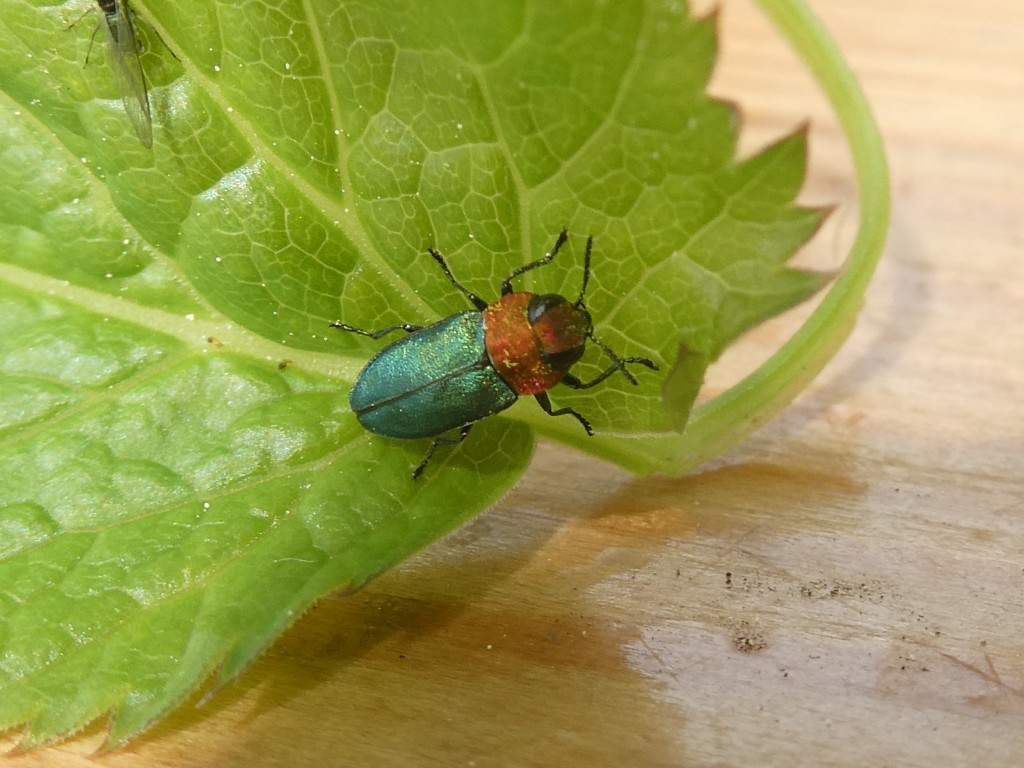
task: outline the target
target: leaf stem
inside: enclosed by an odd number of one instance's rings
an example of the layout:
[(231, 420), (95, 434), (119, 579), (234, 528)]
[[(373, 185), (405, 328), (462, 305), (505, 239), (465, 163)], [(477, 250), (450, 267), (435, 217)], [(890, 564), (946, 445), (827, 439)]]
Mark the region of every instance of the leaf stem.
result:
[(637, 472), (684, 473), (728, 450), (780, 412), (822, 371), (852, 331), (869, 283), (880, 258), (888, 229), (890, 209), (890, 185), (882, 138), (863, 91), (833, 40), (802, 0), (755, 0), (758, 6), (788, 40), (811, 71), (829, 99), (843, 129), (851, 149), (861, 203), (858, 233), (840, 275), (809, 319), (768, 361), (728, 390), (696, 408), (682, 435), (646, 436), (640, 440), (602, 441), (600, 455)]

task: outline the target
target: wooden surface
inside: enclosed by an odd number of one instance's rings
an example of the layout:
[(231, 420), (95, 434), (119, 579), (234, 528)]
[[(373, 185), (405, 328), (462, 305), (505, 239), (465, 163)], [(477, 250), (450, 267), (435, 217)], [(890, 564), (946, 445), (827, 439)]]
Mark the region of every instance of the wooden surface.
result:
[[(133, 746), (89, 760), (102, 739), (99, 726), (63, 745), (11, 760), (22, 766), (459, 766), (1024, 765), (1024, 110), (1024, 5), (1017, 0), (815, 0), (814, 5), (862, 78), (888, 141), (896, 204), (890, 244), (861, 323), (847, 348), (795, 405), (738, 450), (688, 479), (637, 478), (557, 447), (543, 446), (518, 490), (477, 521), (352, 598), (325, 602), (300, 622), (238, 681), (198, 708), (191, 702)], [(812, 118), (813, 173), (806, 198), (811, 204), (852, 199), (851, 174), (834, 122), (805, 74), (754, 9), (742, 2), (726, 2), (722, 17), (725, 54), (713, 91), (742, 101), (748, 150)], [(722, 382), (785, 335), (793, 318), (757, 332), (715, 372)], [(808, 257), (813, 264), (836, 264), (856, 219), (842, 208)]]

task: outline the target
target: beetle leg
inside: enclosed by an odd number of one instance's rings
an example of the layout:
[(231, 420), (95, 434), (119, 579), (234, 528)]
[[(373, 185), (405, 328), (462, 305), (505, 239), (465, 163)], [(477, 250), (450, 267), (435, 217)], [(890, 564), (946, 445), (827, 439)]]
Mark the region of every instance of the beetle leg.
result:
[[(556, 241), (554, 246), (550, 252), (540, 259), (519, 267), (515, 270), (502, 282), (500, 292), (503, 297), (513, 292), (511, 281), (515, 278), (531, 270), (550, 263), (557, 254), (568, 238), (568, 232), (566, 228), (563, 228)], [(588, 257), (589, 255), (589, 241), (588, 243)]]
[(600, 374), (594, 379), (588, 382), (583, 382), (571, 374), (566, 374), (560, 382), (573, 389), (588, 389), (602, 382), (617, 371), (622, 371), (623, 375), (634, 385), (638, 385), (638, 381), (626, 367), (627, 364), (638, 364), (643, 365), (653, 370), (659, 370), (658, 366), (652, 361), (646, 358), (635, 357), (619, 358), (617, 354), (592, 334), (588, 337), (598, 346), (613, 360), (614, 364)]
[(474, 423), (463, 426), (457, 438), (451, 438), (439, 437), (435, 438), (423, 459), (413, 472), (412, 477), (413, 480), (419, 478), (430, 460), (437, 447), (442, 446), (455, 446), (461, 444), (467, 437)]
[(637, 386), (638, 382), (633, 375), (625, 366), (630, 363), (642, 364), (654, 370), (658, 370), (657, 366), (651, 361), (645, 358), (632, 358), (616, 359), (616, 363), (604, 371), (591, 381), (583, 382), (571, 374), (566, 374), (560, 382), (573, 389), (588, 389), (602, 382), (620, 369), (632, 384)]
[(398, 324), (373, 332), (368, 331), (338, 322), (331, 322), (328, 326), (337, 329), (350, 332), (369, 337), (373, 339), (379, 339), (387, 334), (401, 329), (407, 333), (412, 333), (422, 329), (422, 326), (410, 324)]
[(433, 248), (427, 248), (430, 254), (439, 265), (451, 284), (461, 291), (469, 300), (477, 310), (482, 311), (488, 307), (488, 303), (474, 294), (457, 281), (451, 272), (443, 256), (438, 251)]
[(588, 434), (593, 436), (593, 430), (588, 420), (572, 408), (566, 407), (554, 410), (546, 391), (533, 396), (545, 412), (552, 416), (571, 415), (575, 417), (582, 425)]

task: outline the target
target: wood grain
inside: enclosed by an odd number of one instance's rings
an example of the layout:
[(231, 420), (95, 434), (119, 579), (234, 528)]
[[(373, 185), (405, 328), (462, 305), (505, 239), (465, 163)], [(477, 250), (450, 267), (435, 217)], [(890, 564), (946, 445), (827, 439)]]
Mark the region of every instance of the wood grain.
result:
[[(799, 402), (739, 449), (687, 479), (637, 478), (557, 447), (543, 446), (518, 490), (481, 518), (350, 599), (326, 601), (304, 618), (239, 680), (200, 707), (191, 702), (128, 749), (90, 760), (102, 737), (99, 725), (67, 743), (10, 761), (20, 766), (456, 766), (1023, 765), (1024, 752), (1024, 5), (1014, 0), (979, 0), (971, 5), (945, 0), (817, 0), (812, 3), (843, 48), (872, 100), (891, 153), (896, 207), (889, 247), (860, 325), (848, 346)], [(820, 94), (773, 31), (746, 2), (726, 2), (721, 13), (724, 54), (713, 91), (742, 103), (745, 152), (812, 119), (812, 169), (805, 200), (816, 204), (854, 199), (851, 174), (841, 136)], [(720, 386), (778, 343), (799, 319), (799, 312), (756, 332), (716, 367), (713, 386)], [(856, 222), (841, 209), (804, 259), (835, 266)]]

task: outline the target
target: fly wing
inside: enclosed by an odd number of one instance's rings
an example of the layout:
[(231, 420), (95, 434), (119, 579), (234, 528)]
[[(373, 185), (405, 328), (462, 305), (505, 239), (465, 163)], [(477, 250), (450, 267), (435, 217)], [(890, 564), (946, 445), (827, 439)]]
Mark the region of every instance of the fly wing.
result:
[(150, 107), (145, 79), (139, 54), (137, 41), (128, 6), (121, 0), (117, 0), (115, 15), (105, 14), (105, 31), (107, 35), (110, 65), (127, 114), (141, 142), (148, 148), (152, 146), (152, 128)]

